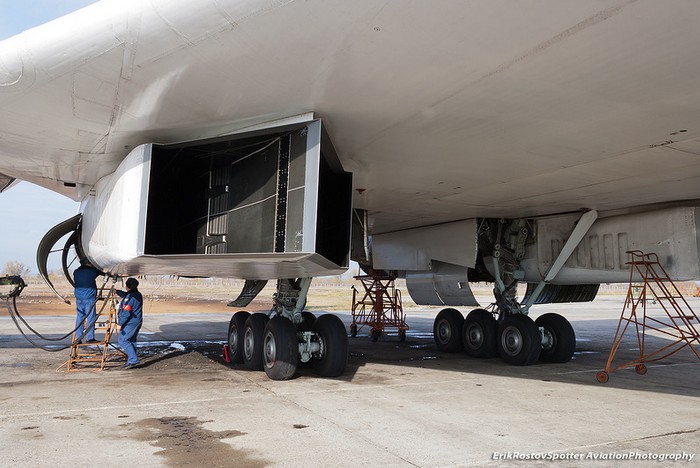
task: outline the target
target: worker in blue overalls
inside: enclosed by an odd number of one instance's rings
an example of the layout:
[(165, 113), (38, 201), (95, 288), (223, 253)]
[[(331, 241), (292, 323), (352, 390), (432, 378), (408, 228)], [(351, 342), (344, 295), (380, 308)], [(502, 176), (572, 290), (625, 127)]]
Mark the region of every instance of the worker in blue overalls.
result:
[[(74, 291), (76, 302), (76, 330), (75, 335), (76, 339), (82, 338), (83, 343), (96, 343), (94, 327), (96, 319), (96, 305), (97, 293), (96, 278), (105, 274), (93, 266), (86, 258), (81, 258), (81, 266), (76, 269), (73, 274), (74, 282)], [(87, 323), (87, 330), (83, 327)]]
[(126, 291), (116, 290), (117, 295), (122, 298), (119, 306), (118, 319), (118, 343), (127, 356), (127, 360), (123, 368), (130, 369), (138, 365), (139, 361), (136, 351), (137, 336), (142, 324), (142, 306), (143, 300), (142, 295), (138, 290), (139, 281), (134, 278), (128, 278), (126, 282)]

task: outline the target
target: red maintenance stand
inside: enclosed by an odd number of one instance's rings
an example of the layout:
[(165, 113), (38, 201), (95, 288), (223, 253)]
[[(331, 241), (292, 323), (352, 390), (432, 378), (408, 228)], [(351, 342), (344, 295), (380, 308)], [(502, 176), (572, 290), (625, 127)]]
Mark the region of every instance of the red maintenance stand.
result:
[[(645, 363), (661, 360), (687, 347), (700, 359), (700, 351), (696, 348), (700, 343), (700, 325), (698, 317), (660, 264), (656, 253), (646, 254), (640, 251), (628, 251), (631, 260), (627, 263), (631, 268), (629, 288), (608, 360), (604, 370), (597, 373), (596, 379), (603, 384), (609, 380), (609, 373), (623, 368), (634, 367), (638, 374), (643, 375), (648, 371)], [(616, 366), (611, 364), (630, 325), (634, 325), (639, 351), (639, 358)], [(645, 343), (648, 330), (671, 342), (655, 350), (649, 350)]]
[(360, 281), (364, 290), (363, 295), (353, 286), (353, 292), (352, 323), (350, 329), (352, 338), (356, 336), (359, 329), (367, 325), (371, 326), (369, 335), (375, 343), (379, 337), (383, 335), (386, 328), (397, 327), (400, 341), (405, 341), (406, 332), (409, 328), (406, 323), (401, 300), (401, 291), (395, 287), (396, 275), (392, 272), (381, 274), (372, 270), (369, 275), (355, 276), (356, 280)]

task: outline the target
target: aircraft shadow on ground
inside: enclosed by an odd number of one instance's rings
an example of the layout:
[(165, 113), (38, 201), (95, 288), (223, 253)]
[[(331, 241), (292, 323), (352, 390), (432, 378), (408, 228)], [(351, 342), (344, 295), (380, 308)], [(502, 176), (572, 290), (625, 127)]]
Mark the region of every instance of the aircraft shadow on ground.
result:
[[(466, 374), (499, 376), (517, 379), (528, 379), (596, 386), (602, 386), (700, 397), (700, 373), (694, 371), (700, 370), (700, 361), (688, 347), (661, 361), (648, 363), (648, 374), (638, 376), (633, 367), (610, 373), (610, 379), (605, 385), (596, 381), (596, 373), (605, 368), (618, 323), (618, 319), (571, 321), (577, 336), (577, 349), (573, 359), (569, 363), (557, 364), (539, 362), (531, 366), (514, 366), (506, 363), (499, 358), (483, 359), (472, 358), (463, 353), (444, 353), (437, 351), (432, 338), (412, 338), (410, 331), (405, 343), (400, 343), (397, 336), (388, 336), (373, 344), (366, 335), (351, 339), (350, 351), (362, 353), (367, 362), (395, 363), (415, 367), (447, 370)], [(629, 328), (612, 363), (615, 367), (639, 358), (639, 348), (635, 331)], [(647, 334), (645, 346), (646, 354), (666, 346), (672, 342), (667, 339)], [(417, 318), (408, 322), (411, 327), (424, 330), (432, 325), (432, 319)], [(406, 353), (407, 348), (421, 351), (416, 353)], [(395, 352), (404, 349), (404, 355)]]
[[(427, 369), (447, 371), (477, 378), (481, 375), (496, 376), (514, 379), (525, 379), (595, 386), (599, 386), (700, 397), (700, 360), (687, 348), (661, 361), (647, 364), (647, 375), (637, 375), (633, 367), (610, 373), (610, 379), (605, 385), (596, 381), (596, 373), (604, 368), (607, 361), (618, 321), (617, 319), (571, 321), (577, 336), (577, 350), (573, 360), (564, 364), (537, 363), (531, 366), (514, 366), (503, 362), (500, 358), (482, 359), (471, 358), (464, 353), (445, 353), (437, 351), (431, 334), (433, 317), (409, 317), (408, 323), (411, 328), (404, 343), (400, 341), (395, 329), (391, 329), (375, 343), (370, 340), (368, 327), (361, 328), (357, 337), (349, 338), (349, 356), (347, 370), (337, 379), (353, 382), (361, 369), (369, 364), (400, 366), (410, 369)], [(145, 368), (193, 352), (200, 354), (217, 364), (241, 371), (248, 371), (244, 365), (227, 363), (223, 356), (228, 319), (218, 321), (185, 321), (162, 324), (158, 332), (144, 333), (139, 341), (139, 353), (144, 355), (140, 367)], [(613, 366), (618, 366), (640, 357), (635, 330), (629, 329), (613, 362)], [(0, 335), (0, 349), (25, 348), (33, 347), (20, 334)], [(646, 341), (647, 353), (667, 345), (669, 340), (647, 334)], [(313, 366), (307, 363), (300, 366), (295, 378), (316, 378)], [(350, 314), (338, 313), (348, 327)], [(60, 333), (46, 334), (52, 338), (61, 337)], [(117, 343), (114, 336), (111, 343)], [(366, 382), (368, 377), (361, 377)]]
[[(687, 372), (700, 366), (700, 360), (687, 348), (661, 361), (647, 364), (648, 371), (647, 375), (637, 375), (633, 367), (610, 373), (610, 380), (605, 385), (596, 381), (596, 373), (604, 368), (608, 358), (618, 319), (572, 321), (577, 337), (577, 351), (570, 363), (560, 364), (538, 363), (532, 366), (514, 366), (503, 362), (500, 358), (482, 359), (471, 358), (464, 353), (445, 353), (437, 351), (431, 336), (433, 318), (413, 317), (408, 319), (409, 331), (405, 342), (400, 342), (396, 330), (390, 330), (376, 342), (370, 341), (368, 326), (360, 330), (357, 337), (349, 339), (349, 354), (348, 367), (339, 380), (353, 381), (362, 367), (371, 364), (403, 366), (407, 368), (443, 370), (461, 374), (498, 376), (516, 379), (525, 379), (611, 387), (700, 397), (700, 375), (696, 372)], [(162, 326), (160, 335), (173, 338), (182, 337), (183, 341), (187, 341), (187, 337), (216, 335), (221, 330), (227, 330), (228, 322), (195, 322), (171, 323)], [(247, 370), (243, 364), (227, 364), (222, 357), (222, 347), (225, 340), (225, 332), (221, 332), (219, 341), (215, 338), (186, 342), (189, 350), (202, 353), (219, 364), (239, 370)], [(613, 362), (614, 367), (639, 358), (639, 353), (636, 335), (631, 328), (627, 333)], [(669, 340), (647, 334), (646, 341), (646, 353), (667, 346)], [(295, 378), (314, 378), (313, 366), (307, 364), (300, 367)], [(349, 325), (347, 314), (339, 314), (344, 320)]]

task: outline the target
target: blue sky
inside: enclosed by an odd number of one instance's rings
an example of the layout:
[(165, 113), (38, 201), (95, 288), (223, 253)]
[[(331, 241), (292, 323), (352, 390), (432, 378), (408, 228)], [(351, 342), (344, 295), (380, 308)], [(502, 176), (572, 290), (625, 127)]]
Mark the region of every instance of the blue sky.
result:
[[(0, 196), (0, 271), (8, 261), (19, 261), (31, 268), (32, 273), (36, 273), (36, 251), (39, 241), (48, 230), (58, 223), (76, 214), (80, 205), (65, 197), (29, 183), (22, 182)], [(10, 37), (32, 27), (39, 25), (95, 2), (95, 0), (0, 0), (0, 40)], [(60, 267), (60, 259), (58, 255), (53, 255), (49, 265), (51, 269)]]

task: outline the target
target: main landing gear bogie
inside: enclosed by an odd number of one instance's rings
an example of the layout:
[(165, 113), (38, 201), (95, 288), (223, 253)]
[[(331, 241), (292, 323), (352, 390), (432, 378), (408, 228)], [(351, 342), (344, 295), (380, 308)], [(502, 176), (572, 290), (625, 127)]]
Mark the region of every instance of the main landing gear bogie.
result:
[(299, 367), (311, 362), (317, 374), (323, 377), (337, 377), (345, 371), (348, 357), (348, 336), (343, 322), (336, 316), (328, 314), (317, 317), (305, 310), (302, 314), (302, 321), (296, 326), (287, 318), (280, 316), (269, 318), (267, 314), (259, 313), (252, 314), (242, 311), (234, 314), (230, 321), (228, 339), (230, 361), (235, 364), (244, 363), (249, 370), (264, 370), (271, 380), (287, 380), (292, 378)]
[(566, 363), (572, 358), (575, 350), (575, 334), (569, 322), (561, 315), (550, 313), (542, 315), (535, 323), (528, 315), (520, 314), (508, 315), (499, 322), (495, 319), (494, 314), (483, 309), (476, 309), (470, 312), (465, 319), (457, 309), (447, 308), (438, 313), (433, 325), (434, 338), (437, 349), (444, 352), (457, 352), (462, 350), (472, 357), (488, 358), (500, 355), (503, 360), (513, 365), (532, 365), (538, 360), (550, 363)]

